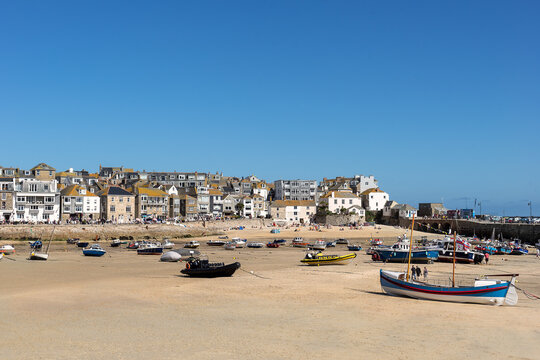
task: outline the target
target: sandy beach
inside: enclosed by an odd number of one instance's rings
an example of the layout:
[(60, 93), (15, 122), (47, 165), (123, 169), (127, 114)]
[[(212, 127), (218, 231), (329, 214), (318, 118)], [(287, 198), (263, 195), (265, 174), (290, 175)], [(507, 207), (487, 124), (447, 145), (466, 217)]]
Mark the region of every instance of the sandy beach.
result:
[[(425, 301), (383, 295), (379, 282), (379, 268), (401, 270), (405, 265), (376, 263), (362, 250), (350, 265), (311, 267), (301, 265), (299, 261), (304, 255), (303, 249), (284, 247), (276, 249), (239, 249), (232, 251), (207, 246), (206, 241), (217, 237), (204, 237), (199, 250), (213, 261), (240, 262), (243, 267), (232, 278), (194, 279), (179, 274), (185, 263), (161, 263), (158, 256), (138, 256), (135, 252), (102, 244), (109, 253), (99, 258), (84, 257), (77, 246), (54, 242), (47, 262), (27, 261), (28, 247), (26, 242), (14, 243), (18, 252), (0, 261), (0, 331), (2, 340), (0, 359), (201, 359), (277, 359), (300, 358), (329, 359), (337, 358), (357, 359), (367, 355), (376, 359), (463, 359), (540, 359), (540, 301), (530, 300), (519, 292), (519, 305), (498, 307)], [(285, 230), (271, 235), (268, 228), (226, 232), (229, 237), (237, 236), (255, 241), (301, 236), (307, 239), (333, 239), (344, 237), (365, 247), (370, 236), (382, 238), (389, 244), (406, 230), (383, 226), (354, 230), (326, 229), (322, 232)], [(520, 256), (492, 256), (489, 265), (457, 265), (459, 276), (471, 278), (482, 274), (514, 272), (520, 273), (518, 286), (540, 295), (540, 261), (533, 255)], [(447, 278), (452, 272), (450, 264), (436, 263), (427, 265), (432, 277)], [(326, 253), (348, 254), (346, 247), (339, 245)]]

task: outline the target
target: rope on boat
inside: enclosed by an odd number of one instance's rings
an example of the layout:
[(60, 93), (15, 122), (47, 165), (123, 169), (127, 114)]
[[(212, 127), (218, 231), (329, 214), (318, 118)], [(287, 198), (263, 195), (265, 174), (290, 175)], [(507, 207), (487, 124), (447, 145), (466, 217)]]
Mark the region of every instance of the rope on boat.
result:
[(239, 270), (243, 271), (247, 273), (257, 277), (260, 278), (265, 279), (269, 279), (271, 278), (267, 278), (256, 274), (252, 271), (248, 271), (244, 269), (240, 268)]
[(532, 300), (540, 300), (540, 296), (538, 296), (527, 291), (523, 289), (518, 287), (514, 284), (512, 284), (516, 289), (522, 292), (528, 298)]

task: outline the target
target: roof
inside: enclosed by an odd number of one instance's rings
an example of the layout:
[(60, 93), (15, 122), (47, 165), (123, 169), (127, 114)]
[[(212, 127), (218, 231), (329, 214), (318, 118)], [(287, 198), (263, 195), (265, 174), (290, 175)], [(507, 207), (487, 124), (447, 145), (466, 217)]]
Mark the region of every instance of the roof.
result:
[(417, 209), (407, 204), (403, 204), (399, 206), (400, 211), (401, 210), (408, 211), (413, 211), (417, 210)]
[(208, 190), (209, 195), (223, 195), (223, 193), (219, 190), (211, 188), (211, 189)]
[(384, 193), (384, 191), (383, 191), (378, 188), (370, 188), (372, 189), (365, 190), (365, 191), (360, 194), (363, 195), (367, 195), (371, 193), (377, 192), (378, 193)]
[(359, 198), (358, 196), (350, 192), (331, 191), (320, 197), (323, 198), (331, 198), (333, 193), (333, 197), (336, 198)]
[[(97, 195), (91, 192), (87, 189), (78, 185), (71, 185), (61, 190), (61, 195), (64, 196), (87, 196), (96, 197)], [(78, 190), (85, 189), (86, 193), (84, 194), (80, 194)]]
[(271, 203), (271, 206), (277, 207), (296, 206), (315, 206), (315, 201), (311, 200), (276, 200)]
[(167, 197), (170, 195), (169, 194), (159, 189), (153, 188), (141, 187), (137, 187), (135, 191), (136, 193), (140, 195), (144, 195), (162, 197)]
[(127, 191), (126, 190), (116, 186), (110, 186), (106, 188), (98, 193), (98, 195), (113, 195), (128, 196), (132, 196), (135, 195)]
[(56, 169), (44, 163), (39, 163), (39, 164), (32, 168), (31, 170), (42, 170), (55, 171)]

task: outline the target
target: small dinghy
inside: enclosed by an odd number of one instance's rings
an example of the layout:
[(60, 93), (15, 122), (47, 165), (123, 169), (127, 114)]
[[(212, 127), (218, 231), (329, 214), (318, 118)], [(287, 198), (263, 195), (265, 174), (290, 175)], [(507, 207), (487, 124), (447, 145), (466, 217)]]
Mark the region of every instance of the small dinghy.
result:
[(345, 255), (324, 255), (320, 253), (314, 254), (309, 252), (304, 259), (299, 261), (303, 263), (309, 265), (317, 265), (315, 266), (324, 265), (343, 265), (348, 263), (357, 256), (356, 253), (353, 253)]
[(102, 256), (107, 252), (98, 244), (93, 244), (88, 248), (83, 249), (83, 254), (86, 256), (98, 257)]
[(225, 245), (226, 242), (225, 241), (217, 240), (211, 240), (207, 242), (207, 245), (210, 246), (221, 246)]
[(310, 244), (309, 243), (308, 248), (311, 250), (317, 250), (322, 251), (326, 249), (326, 242), (322, 240), (318, 240), (314, 242), (316, 243)]
[(122, 243), (123, 242), (119, 239), (113, 239), (110, 245), (112, 247), (119, 247)]
[(11, 254), (15, 253), (15, 248), (11, 245), (7, 244), (5, 245), (1, 245), (0, 248), (0, 253), (3, 253), (8, 255)]
[(263, 248), (264, 246), (264, 244), (262, 243), (247, 243), (247, 247), (250, 248)]
[(42, 248), (42, 242), (41, 240), (37, 240), (33, 242), (29, 241), (30, 248), (33, 249), (38, 250)]
[(229, 242), (225, 244), (224, 247), (225, 250), (235, 250), (237, 247), (235, 242)]
[(270, 242), (265, 245), (269, 248), (279, 248), (280, 244), (275, 242)]
[(175, 244), (168, 239), (169, 238), (164, 238), (163, 241), (163, 248), (166, 249), (173, 249), (174, 245)]
[(84, 248), (88, 247), (89, 243), (90, 242), (79, 242), (81, 241), (77, 242), (77, 246), (80, 248)]
[(165, 253), (160, 257), (160, 261), (165, 262), (179, 262), (182, 257), (180, 254), (174, 251), (170, 251)]
[(200, 245), (201, 244), (197, 241), (190, 241), (184, 245), (184, 248), (198, 248)]
[(360, 245), (352, 244), (354, 245), (349, 245), (347, 246), (349, 251), (360, 251), (362, 250), (362, 246)]
[(77, 244), (80, 239), (78, 238), (68, 238), (67, 241), (68, 244)]
[(133, 241), (129, 243), (126, 248), (130, 250), (135, 250), (139, 248), (139, 243), (135, 241), (134, 243)]
[(240, 268), (241, 264), (237, 262), (226, 265), (223, 263), (211, 263), (206, 259), (200, 259), (190, 258), (186, 263), (186, 268), (180, 271), (181, 273), (192, 277), (215, 278), (213, 277), (229, 277), (233, 275), (236, 270)]
[(341, 244), (348, 245), (349, 243), (350, 242), (346, 239), (344, 238), (340, 238), (336, 240), (336, 244)]

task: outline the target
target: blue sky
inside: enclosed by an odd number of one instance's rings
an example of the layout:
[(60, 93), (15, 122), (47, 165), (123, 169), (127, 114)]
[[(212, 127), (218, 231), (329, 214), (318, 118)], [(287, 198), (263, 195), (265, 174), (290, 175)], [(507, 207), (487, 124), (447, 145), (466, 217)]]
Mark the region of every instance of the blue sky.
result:
[(483, 202), (483, 212), (529, 215), (529, 200), (533, 201), (533, 214), (540, 215), (539, 177), (540, 51), (539, 3), (535, 1), (458, 1), (452, 2), (416, 1), (361, 2), (357, 1), (157, 1), (25, 1), (0, 4), (0, 73), (1, 165), (28, 168), (43, 160), (59, 169), (122, 165), (147, 170), (208, 171), (240, 176), (253, 173), (270, 181), (281, 178), (311, 178), (374, 174), (393, 199), (412, 204), (443, 200), (449, 208), (472, 206), (475, 198)]

